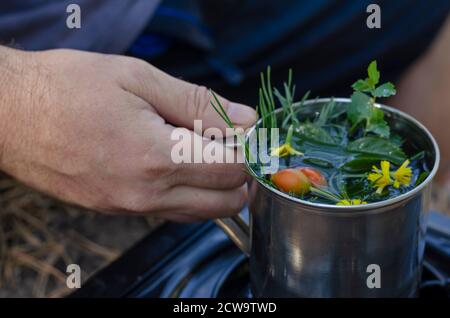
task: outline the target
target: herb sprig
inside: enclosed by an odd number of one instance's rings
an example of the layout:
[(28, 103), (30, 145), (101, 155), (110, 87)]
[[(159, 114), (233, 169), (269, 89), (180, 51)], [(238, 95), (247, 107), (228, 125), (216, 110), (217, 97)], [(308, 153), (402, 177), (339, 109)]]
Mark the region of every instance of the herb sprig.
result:
[[(351, 86), (355, 91), (351, 97), (352, 101), (347, 110), (347, 116), (352, 125), (350, 129), (350, 134), (354, 133), (357, 128), (363, 123), (364, 135), (368, 133), (372, 133), (384, 138), (389, 138), (390, 134), (390, 130), (388, 125), (384, 118), (384, 112), (375, 106), (376, 97), (389, 97), (396, 94), (395, 86), (391, 82), (387, 82), (378, 86), (380, 78), (380, 73), (377, 68), (377, 61), (372, 61), (368, 67), (367, 71), (368, 77), (357, 81)], [(365, 94), (369, 92), (371, 96)]]
[[(261, 123), (256, 127), (256, 131), (261, 128), (280, 128), (286, 137), (284, 144), (268, 153), (272, 157), (279, 157), (281, 169), (277, 173), (286, 170), (302, 169), (306, 167), (316, 169), (316, 175), (329, 176), (325, 186), (310, 185), (308, 194), (282, 190), (294, 196), (311, 201), (316, 201), (320, 199), (324, 202), (339, 205), (357, 205), (382, 200), (408, 191), (422, 182), (428, 174), (427, 169), (420, 169), (420, 162), (425, 156), (423, 152), (409, 158), (404, 151), (404, 141), (401, 136), (391, 133), (388, 123), (385, 119), (383, 110), (376, 104), (377, 98), (393, 96), (396, 92), (395, 87), (391, 82), (380, 84), (380, 73), (377, 68), (377, 64), (375, 60), (367, 67), (367, 78), (356, 81), (352, 86), (354, 90), (350, 103), (340, 103), (331, 98), (314, 117), (310, 116), (310, 110), (305, 111), (306, 118), (299, 116), (309, 95), (308, 91), (299, 102), (295, 102), (295, 87), (291, 69), (281, 91), (272, 87), (270, 66), (265, 73), (261, 73), (261, 86), (259, 90), (259, 102), (257, 109)], [(263, 183), (280, 190), (281, 185), (273, 181), (274, 174), (266, 175), (262, 165), (256, 164), (249, 169), (249, 173)], [(216, 95), (212, 92), (213, 98), (212, 105), (229, 127), (234, 128)], [(248, 158), (250, 147), (241, 136), (237, 136)], [(283, 110), (276, 114), (275, 110), (277, 105)], [(293, 173), (294, 177), (299, 174)]]

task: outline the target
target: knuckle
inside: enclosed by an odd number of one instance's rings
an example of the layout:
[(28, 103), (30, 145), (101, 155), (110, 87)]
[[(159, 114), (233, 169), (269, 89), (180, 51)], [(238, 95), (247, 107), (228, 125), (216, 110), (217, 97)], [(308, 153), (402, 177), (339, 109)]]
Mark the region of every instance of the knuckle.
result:
[(97, 194), (93, 200), (92, 204), (89, 207), (97, 211), (101, 211), (109, 213), (117, 213), (120, 211), (118, 203), (116, 198), (108, 192), (104, 189), (101, 191), (97, 192)]
[(96, 194), (97, 200), (95, 205), (100, 210), (116, 213), (122, 213), (139, 214), (148, 213), (160, 209), (162, 201), (161, 199), (164, 195), (158, 184), (150, 184), (139, 182), (133, 183), (112, 183), (109, 185), (104, 185), (101, 190)]
[(137, 88), (147, 88), (148, 85), (145, 85), (146, 82), (150, 73), (148, 72), (149, 68), (149, 64), (143, 60), (131, 57), (123, 56), (113, 56), (112, 60), (114, 64), (118, 64), (123, 71), (118, 74), (124, 78), (122, 80), (127, 82), (131, 80), (133, 84), (138, 86)]
[(158, 195), (157, 191), (153, 190), (144, 191), (138, 190), (130, 190), (128, 191), (123, 191), (119, 198), (117, 203), (116, 201), (116, 206), (122, 211), (128, 211), (128, 212), (141, 214), (144, 213), (149, 213), (159, 209), (157, 199)]
[(142, 66), (139, 62), (139, 60), (131, 58), (127, 58), (123, 61), (123, 65), (126, 70), (125, 74), (130, 77), (135, 81), (139, 83), (144, 80), (143, 79), (143, 70)]
[(110, 57), (112, 62), (114, 62), (120, 64), (125, 67), (131, 68), (135, 67), (136, 62), (140, 60), (138, 59), (133, 57), (120, 55), (112, 55), (111, 53)]
[(147, 68), (147, 63), (144, 61), (139, 59), (128, 57), (126, 57), (125, 61), (126, 66), (131, 73), (133, 75), (137, 78), (142, 79), (145, 71)]
[(177, 166), (173, 164), (170, 163), (173, 162), (169, 159), (160, 158), (162, 159), (153, 160), (147, 169), (147, 173), (148, 177), (154, 180), (163, 180), (167, 182), (174, 176), (177, 174)]
[(194, 87), (187, 96), (186, 101), (187, 104), (186, 107), (191, 114), (193, 118), (197, 119), (201, 119), (206, 110), (209, 106), (210, 100), (210, 95), (209, 90), (205, 86), (199, 85), (194, 85)]
[(246, 200), (246, 197), (244, 192), (242, 189), (238, 189), (237, 191), (236, 189), (235, 199), (231, 201), (230, 208), (233, 212), (239, 212), (245, 204)]
[(242, 167), (237, 167), (230, 173), (233, 183), (233, 185), (237, 187), (242, 185), (246, 182), (247, 176)]
[(93, 62), (95, 63), (99, 63), (103, 62), (103, 66), (107, 68), (108, 69), (113, 69), (119, 65), (124, 65), (127, 59), (127, 57), (113, 54), (107, 54)]
[(222, 166), (215, 176), (215, 180), (218, 184), (222, 184), (226, 188), (230, 189), (238, 187), (244, 184), (247, 178), (246, 174), (243, 169), (239, 165), (233, 164), (225, 164), (228, 166), (224, 167)]

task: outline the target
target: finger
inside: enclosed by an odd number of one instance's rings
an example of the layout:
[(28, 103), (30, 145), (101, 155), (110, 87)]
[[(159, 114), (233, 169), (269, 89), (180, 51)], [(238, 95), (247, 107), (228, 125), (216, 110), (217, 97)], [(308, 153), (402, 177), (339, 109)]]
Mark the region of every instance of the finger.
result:
[(179, 174), (178, 185), (187, 185), (197, 187), (213, 189), (232, 189), (241, 186), (246, 182), (247, 176), (244, 165), (242, 164), (190, 164), (188, 165), (184, 165)]
[(183, 164), (180, 168), (177, 177), (177, 185), (185, 185), (204, 188), (224, 190), (225, 189), (232, 189), (245, 184), (247, 177), (244, 164)]
[[(205, 139), (189, 130), (184, 128), (174, 128), (171, 135), (172, 142), (171, 147), (170, 159), (176, 166), (173, 184), (178, 185), (187, 185), (204, 188), (215, 189), (230, 189), (235, 188), (245, 183), (246, 178), (245, 167), (242, 163), (242, 154), (233, 148), (227, 147), (220, 141), (214, 141)], [(153, 164), (149, 161), (149, 165)]]
[(153, 213), (152, 216), (166, 220), (177, 222), (186, 223), (204, 221), (204, 218), (202, 218), (198, 216), (196, 216), (194, 211), (188, 212), (184, 211), (183, 213), (179, 212), (165, 211), (158, 211), (160, 212)]
[[(130, 58), (125, 59), (127, 68), (126, 74), (129, 76), (121, 78), (121, 83), (125, 89), (144, 99), (155, 108), (160, 115), (170, 123), (177, 126), (182, 126), (192, 130), (194, 127), (194, 120), (202, 120), (203, 125), (203, 130), (208, 128), (215, 127), (220, 129), (225, 133), (227, 125), (210, 104), (212, 97), (209, 90), (206, 87), (193, 84), (175, 78), (163, 72), (143, 61)], [(237, 103), (231, 102), (220, 96), (217, 97), (234, 125), (240, 127), (247, 128), (254, 124), (256, 120), (256, 112), (250, 107)]]
[(204, 220), (214, 218), (229, 217), (235, 215), (241, 211), (247, 199), (247, 187), (245, 186), (230, 190), (216, 190), (206, 189), (184, 186), (178, 186), (168, 190), (167, 197), (171, 199), (167, 204), (166, 212), (160, 212), (160, 216), (164, 216), (164, 213), (174, 213), (186, 215), (188, 217), (192, 217), (197, 220)]

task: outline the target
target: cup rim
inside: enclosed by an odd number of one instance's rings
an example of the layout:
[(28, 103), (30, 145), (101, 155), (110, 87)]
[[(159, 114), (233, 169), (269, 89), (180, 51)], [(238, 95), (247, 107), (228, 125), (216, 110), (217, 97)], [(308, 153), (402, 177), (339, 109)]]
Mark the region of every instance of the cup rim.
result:
[[(419, 185), (413, 189), (396, 197), (381, 201), (358, 205), (341, 206), (329, 204), (312, 202), (291, 196), (262, 182), (256, 178), (252, 178), (262, 186), (273, 193), (274, 193), (281, 199), (287, 200), (291, 203), (295, 203), (312, 208), (332, 210), (347, 212), (361, 211), (361, 212), (390, 206), (406, 200), (420, 192), (429, 184), (436, 174), (439, 167), (440, 157), (440, 153), (438, 145), (434, 137), (425, 126), (412, 116), (392, 107), (379, 103), (375, 103), (374, 106), (380, 108), (390, 113), (395, 114), (404, 118), (421, 129), (426, 136), (430, 140), (435, 152), (435, 157), (432, 170), (425, 180)], [(305, 100), (302, 106), (320, 103), (325, 103), (333, 100), (337, 102), (348, 103), (352, 102), (350, 98), (318, 98)], [(247, 140), (253, 131), (256, 129), (257, 125), (261, 123), (262, 119), (260, 118), (246, 133), (245, 140)], [(245, 158), (245, 166), (253, 172), (253, 171), (248, 162), (248, 158)], [(275, 110), (275, 114), (283, 110), (280, 108)]]

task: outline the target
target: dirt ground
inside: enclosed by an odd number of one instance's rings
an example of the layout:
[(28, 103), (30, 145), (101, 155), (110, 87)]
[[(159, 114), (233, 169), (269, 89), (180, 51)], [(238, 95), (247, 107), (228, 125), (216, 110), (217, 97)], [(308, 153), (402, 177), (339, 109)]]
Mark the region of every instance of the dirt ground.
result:
[[(80, 265), (82, 272), (82, 281), (116, 258), (124, 251), (162, 222), (148, 217), (105, 215), (67, 205), (26, 187), (6, 176), (0, 174), (0, 297), (61, 297), (71, 292), (65, 285), (66, 275), (65, 270), (68, 264), (74, 263)], [(433, 200), (433, 208), (450, 214), (450, 190), (434, 187)]]
[(61, 297), (71, 292), (65, 285), (67, 265), (74, 263), (80, 265), (82, 281), (119, 256), (121, 252), (128, 248), (162, 222), (146, 217), (115, 215), (106, 215), (78, 208), (60, 202), (26, 187), (2, 174), (0, 178), (0, 297)]

